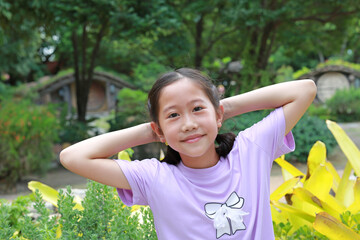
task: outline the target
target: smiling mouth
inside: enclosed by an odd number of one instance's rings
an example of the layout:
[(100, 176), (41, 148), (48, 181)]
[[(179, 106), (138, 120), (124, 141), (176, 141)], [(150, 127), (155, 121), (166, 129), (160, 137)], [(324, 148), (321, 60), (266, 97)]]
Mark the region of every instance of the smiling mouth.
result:
[(204, 135), (192, 135), (194, 136), (190, 136), (183, 140), (182, 142), (189, 143), (194, 143), (199, 141), (203, 136)]

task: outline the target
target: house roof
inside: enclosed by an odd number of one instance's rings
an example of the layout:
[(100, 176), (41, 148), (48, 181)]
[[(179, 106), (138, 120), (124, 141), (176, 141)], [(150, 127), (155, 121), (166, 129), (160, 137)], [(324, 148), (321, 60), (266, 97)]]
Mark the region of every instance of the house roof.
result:
[(351, 68), (339, 65), (330, 65), (317, 69), (314, 70), (309, 73), (303, 75), (298, 78), (301, 79), (306, 79), (308, 78), (315, 79), (317, 78), (324, 73), (329, 72), (340, 72), (346, 74), (351, 74), (355, 76), (360, 78), (360, 71), (355, 70)]
[[(27, 84), (27, 87), (33, 89), (35, 88), (37, 92), (39, 92), (42, 96), (42, 94), (46, 94), (54, 91), (62, 87), (75, 81), (75, 77), (73, 72), (68, 74), (58, 77), (57, 76), (53, 77), (46, 76), (40, 79), (36, 82), (32, 82)], [(105, 82), (115, 85), (115, 87), (119, 88), (123, 88), (126, 87), (132, 89), (136, 89), (136, 87), (114, 75), (103, 72), (95, 71), (93, 75), (93, 80)]]

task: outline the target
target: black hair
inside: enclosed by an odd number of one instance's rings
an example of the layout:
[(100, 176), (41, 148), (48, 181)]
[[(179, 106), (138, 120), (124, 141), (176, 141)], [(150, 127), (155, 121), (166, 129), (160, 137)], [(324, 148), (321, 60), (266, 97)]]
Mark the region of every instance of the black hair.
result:
[[(206, 75), (197, 70), (189, 68), (182, 68), (163, 74), (154, 84), (148, 95), (148, 108), (151, 119), (159, 126), (159, 121), (158, 116), (159, 112), (158, 103), (161, 91), (165, 87), (181, 79), (186, 78), (191, 80), (199, 84), (212, 103), (216, 112), (219, 108), (220, 104), (220, 97), (216, 87), (212, 82), (210, 78)], [(218, 134), (215, 140), (217, 143), (216, 151), (218, 155), (224, 157), (228, 155), (232, 148), (234, 143), (235, 138), (235, 134), (231, 133), (225, 133), (223, 134)], [(175, 150), (168, 146), (167, 151), (163, 160), (163, 161), (173, 165), (177, 165), (181, 160), (180, 154)]]

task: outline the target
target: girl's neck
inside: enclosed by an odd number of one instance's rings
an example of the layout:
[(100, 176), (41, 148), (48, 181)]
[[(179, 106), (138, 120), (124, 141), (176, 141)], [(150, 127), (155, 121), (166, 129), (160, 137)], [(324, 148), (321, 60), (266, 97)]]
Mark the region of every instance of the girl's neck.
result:
[(185, 166), (191, 168), (196, 169), (200, 169), (209, 168), (215, 166), (218, 162), (219, 160), (219, 156), (216, 152), (215, 148), (213, 148), (213, 151), (208, 151), (205, 155), (197, 157), (192, 157), (180, 154), (181, 160)]

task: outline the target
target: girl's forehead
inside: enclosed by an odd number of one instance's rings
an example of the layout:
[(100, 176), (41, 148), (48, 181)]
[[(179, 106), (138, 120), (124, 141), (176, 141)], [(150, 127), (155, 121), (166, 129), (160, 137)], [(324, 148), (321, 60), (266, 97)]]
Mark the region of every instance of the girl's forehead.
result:
[(205, 92), (201, 85), (196, 82), (196, 81), (185, 78), (178, 80), (164, 87), (161, 91), (159, 97), (159, 104), (160, 108), (164, 107), (166, 105), (170, 104), (170, 102), (178, 101), (179, 103), (183, 102), (184, 103), (193, 99), (198, 98), (202, 98), (208, 100), (209, 100), (208, 97)]

